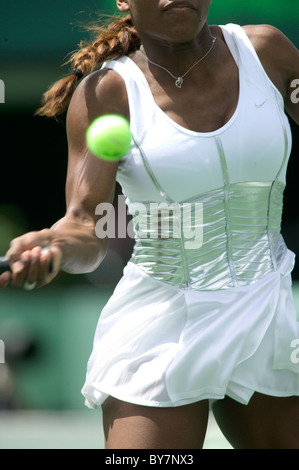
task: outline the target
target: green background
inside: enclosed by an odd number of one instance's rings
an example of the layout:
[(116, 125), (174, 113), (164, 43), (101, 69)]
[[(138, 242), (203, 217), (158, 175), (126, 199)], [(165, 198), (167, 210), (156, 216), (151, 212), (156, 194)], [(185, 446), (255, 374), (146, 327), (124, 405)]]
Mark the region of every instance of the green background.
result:
[[(64, 62), (68, 54), (75, 49), (80, 40), (89, 37), (79, 25), (94, 19), (96, 13), (115, 13), (114, 0), (91, 1), (67, 0), (46, 2), (35, 0), (1, 0), (0, 9), (0, 51), (1, 67), (0, 76), (5, 82), (7, 86), (7, 106), (36, 105), (39, 101), (41, 94), (50, 83), (61, 75), (60, 65)], [(209, 19), (210, 23), (224, 24), (230, 22), (241, 24), (270, 23), (281, 29), (297, 46), (299, 45), (298, 30), (299, 4), (298, 0), (249, 0), (241, 2), (237, 0), (214, 0), (211, 6)]]

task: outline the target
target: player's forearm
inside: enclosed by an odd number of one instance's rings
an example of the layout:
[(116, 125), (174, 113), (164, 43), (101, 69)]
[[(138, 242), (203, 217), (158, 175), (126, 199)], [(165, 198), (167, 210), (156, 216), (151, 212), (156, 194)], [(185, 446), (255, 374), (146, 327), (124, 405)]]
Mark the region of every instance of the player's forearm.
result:
[(77, 274), (91, 272), (101, 263), (107, 253), (108, 243), (108, 239), (100, 239), (96, 236), (93, 222), (84, 222), (75, 220), (74, 218), (66, 216), (60, 220), (50, 229), (52, 234), (51, 238), (53, 244), (59, 247), (62, 253), (61, 269), (72, 274)]

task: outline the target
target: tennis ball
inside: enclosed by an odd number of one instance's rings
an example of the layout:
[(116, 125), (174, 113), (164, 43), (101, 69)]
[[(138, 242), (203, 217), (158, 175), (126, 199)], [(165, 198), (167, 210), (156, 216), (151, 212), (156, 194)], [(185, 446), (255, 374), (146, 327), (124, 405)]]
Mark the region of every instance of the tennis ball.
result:
[(86, 140), (89, 150), (96, 156), (103, 159), (111, 161), (116, 161), (120, 159), (129, 151), (131, 144), (131, 135), (129, 122), (123, 116), (112, 114), (108, 114), (95, 119), (89, 127), (86, 134)]

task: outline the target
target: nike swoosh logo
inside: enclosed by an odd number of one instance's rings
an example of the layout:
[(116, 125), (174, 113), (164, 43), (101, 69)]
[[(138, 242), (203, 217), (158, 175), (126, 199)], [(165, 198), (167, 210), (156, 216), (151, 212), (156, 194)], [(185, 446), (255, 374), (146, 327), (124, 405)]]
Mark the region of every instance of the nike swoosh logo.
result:
[(256, 104), (255, 103), (256, 108), (261, 108), (267, 101), (268, 100), (264, 100), (262, 103)]

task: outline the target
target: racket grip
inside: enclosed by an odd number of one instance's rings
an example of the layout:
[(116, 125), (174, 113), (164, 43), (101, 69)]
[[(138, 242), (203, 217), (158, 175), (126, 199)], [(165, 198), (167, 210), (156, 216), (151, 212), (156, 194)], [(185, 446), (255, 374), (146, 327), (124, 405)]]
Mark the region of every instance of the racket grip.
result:
[(6, 257), (0, 257), (0, 274), (4, 273), (6, 271), (11, 271), (11, 270), (8, 258)]
[[(8, 271), (12, 272), (11, 271), (10, 263), (8, 258), (6, 257), (0, 257), (0, 275), (5, 272)], [(49, 267), (49, 271), (50, 275), (54, 270), (52, 260)], [(45, 248), (41, 251), (47, 251), (48, 249), (49, 248)]]

